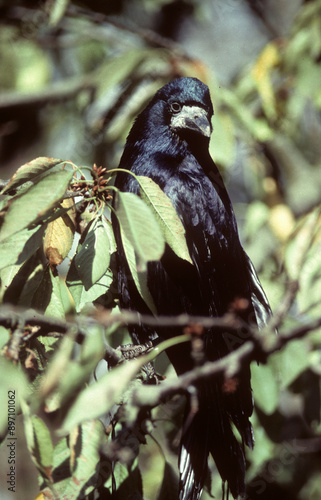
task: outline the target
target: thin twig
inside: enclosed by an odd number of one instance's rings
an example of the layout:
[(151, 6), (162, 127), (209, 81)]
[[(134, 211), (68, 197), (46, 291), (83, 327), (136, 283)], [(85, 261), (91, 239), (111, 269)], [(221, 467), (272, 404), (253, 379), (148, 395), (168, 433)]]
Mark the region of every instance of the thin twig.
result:
[(25, 310), (17, 307), (4, 305), (0, 307), (0, 325), (9, 329), (14, 330), (23, 323), (26, 326), (37, 326), (40, 328), (36, 332), (25, 333), (24, 340), (28, 340), (32, 337), (43, 335), (53, 332), (60, 334), (65, 334), (71, 330), (77, 329), (77, 342), (82, 343), (87, 335), (87, 331), (81, 326), (80, 326), (75, 322), (70, 322), (57, 318), (46, 316), (33, 310)]
[(182, 46), (163, 36), (150, 29), (142, 29), (128, 19), (125, 20), (119, 17), (111, 16), (107, 16), (101, 13), (96, 13), (80, 7), (72, 5), (70, 5), (67, 10), (67, 14), (73, 17), (86, 17), (96, 24), (100, 24), (104, 23), (112, 26), (119, 30), (127, 32), (136, 35), (147, 43), (152, 46), (166, 49), (177, 56), (188, 61), (195, 61), (196, 59), (189, 54)]
[(176, 378), (170, 378), (164, 381), (160, 385), (154, 386), (142, 386), (135, 390), (132, 397), (133, 404), (138, 407), (155, 407), (165, 399), (178, 393), (186, 390), (196, 382), (209, 377), (223, 373), (228, 377), (232, 377), (239, 372), (241, 366), (245, 359), (250, 359), (255, 348), (251, 341), (248, 341), (236, 350), (230, 353), (223, 358), (213, 362), (207, 362), (203, 365), (181, 375)]

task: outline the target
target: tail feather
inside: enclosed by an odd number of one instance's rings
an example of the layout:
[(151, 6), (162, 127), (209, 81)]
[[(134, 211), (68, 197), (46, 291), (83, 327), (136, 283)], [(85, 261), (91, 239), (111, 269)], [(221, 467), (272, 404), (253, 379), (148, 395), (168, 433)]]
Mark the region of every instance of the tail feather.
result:
[(247, 255), (245, 254), (247, 261), (247, 263), (251, 278), (250, 282), (251, 294), (251, 300), (255, 314), (255, 318), (259, 329), (264, 328), (267, 324), (272, 315), (272, 312), (266, 295), (263, 289), (253, 264)]
[[(209, 429), (208, 414), (200, 411), (196, 413), (191, 421), (190, 420), (190, 411), (187, 411), (185, 417), (185, 424), (183, 427), (183, 433), (181, 441), (181, 447), (179, 460), (180, 480), (180, 493), (179, 500), (198, 500), (201, 494), (206, 477), (208, 468), (207, 462), (209, 453), (209, 449), (208, 445), (209, 439)], [(191, 422), (186, 426), (187, 421)]]
[[(231, 425), (232, 417), (222, 404), (221, 397), (216, 384), (211, 385), (211, 397), (206, 396), (210, 386), (204, 384), (199, 389), (199, 409), (190, 424), (182, 435), (179, 463), (180, 473), (180, 493), (179, 500), (199, 500), (208, 471), (207, 463), (209, 452), (213, 457), (218, 471), (222, 479), (223, 483), (227, 483), (228, 489), (233, 497), (244, 496), (245, 492), (245, 472), (246, 468), (243, 443), (239, 443), (234, 434)], [(244, 416), (244, 421), (239, 424), (244, 443), (253, 446), (251, 426), (248, 418)]]
[(197, 473), (191, 462), (191, 453), (187, 451), (184, 445), (182, 445), (180, 455), (180, 477), (179, 500), (198, 500), (200, 496), (202, 491), (205, 478), (198, 477)]
[(217, 435), (212, 436), (210, 447), (210, 451), (212, 455), (223, 482), (227, 482), (229, 490), (234, 498), (245, 495), (245, 474), (246, 466), (243, 446), (239, 443), (235, 437), (228, 419), (226, 417), (221, 420), (221, 429), (224, 433), (221, 436)]

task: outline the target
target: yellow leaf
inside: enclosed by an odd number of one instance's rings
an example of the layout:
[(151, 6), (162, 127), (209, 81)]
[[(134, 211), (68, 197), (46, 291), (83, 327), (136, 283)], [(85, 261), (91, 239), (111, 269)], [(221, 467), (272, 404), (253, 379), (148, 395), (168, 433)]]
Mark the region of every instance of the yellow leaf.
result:
[(277, 65), (280, 59), (278, 49), (276, 43), (271, 42), (263, 50), (252, 69), (251, 73), (262, 101), (262, 106), (267, 117), (272, 120), (276, 119), (277, 115), (276, 107), (276, 103), (272, 81), (271, 77), (272, 71)]
[[(74, 220), (75, 222), (75, 208), (71, 208), (71, 210), (55, 220), (48, 224), (44, 240), (44, 252), (49, 261), (50, 266), (58, 266), (66, 258), (72, 246), (75, 229)], [(74, 204), (73, 199), (66, 199), (62, 201), (61, 206), (65, 208)]]
[(274, 234), (275, 234), (279, 241), (284, 242), (288, 239), (292, 232), (294, 228), (295, 223), (295, 219), (293, 214), (289, 207), (283, 204), (277, 204), (270, 210), (269, 219), (269, 223), (272, 230)]

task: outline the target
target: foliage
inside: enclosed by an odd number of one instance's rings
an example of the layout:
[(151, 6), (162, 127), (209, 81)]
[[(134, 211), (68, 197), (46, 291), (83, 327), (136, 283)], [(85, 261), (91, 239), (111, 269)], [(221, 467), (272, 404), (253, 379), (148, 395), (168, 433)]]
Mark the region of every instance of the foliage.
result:
[[(177, 436), (184, 402), (177, 392), (148, 408), (143, 404), (141, 386), (148, 376), (145, 365), (159, 354), (148, 352), (134, 360), (119, 362), (121, 353), (113, 348), (128, 341), (125, 324), (138, 318), (119, 315), (115, 266), (116, 249), (110, 219), (111, 210), (116, 210), (132, 278), (151, 311), (156, 311), (146, 284), (146, 263), (161, 256), (166, 242), (180, 258), (189, 259), (182, 226), (168, 198), (147, 178), (137, 176), (141, 197), (117, 193), (112, 183), (120, 151), (133, 118), (161, 84), (178, 75), (196, 76), (209, 84), (215, 105), (214, 130), (210, 153), (218, 163), (235, 202), (243, 242), (258, 271), (271, 302), (280, 331), (280, 351), (270, 330), (258, 338), (267, 359), (266, 364), (252, 364), (252, 383), (256, 410), (253, 418), (256, 446), (248, 455), (248, 499), (283, 498), (313, 500), (320, 497), (320, 350), (321, 346), (320, 317), (321, 272), (320, 267), (320, 97), (320, 0), (305, 2), (286, 37), (268, 42), (250, 68), (237, 76), (230, 87), (220, 88), (213, 73), (177, 45), (152, 33), (131, 29), (100, 13), (98, 26), (95, 10), (76, 8), (72, 2), (47, 2), (46, 8), (25, 9), (22, 22), (13, 17), (0, 33), (1, 55), (1, 90), (12, 89), (0, 99), (0, 108), (9, 137), (13, 119), (28, 141), (28, 158), (38, 156), (20, 167), (2, 187), (0, 202), (0, 283), (1, 401), (5, 401), (9, 390), (17, 391), (17, 409), (22, 413), (28, 452), (37, 470), (42, 498), (131, 498), (176, 499), (177, 478), (176, 473)], [(221, 485), (211, 462), (212, 477), (202, 498), (219, 497)], [(168, 387), (176, 381), (164, 356), (156, 359), (157, 369), (168, 376)], [(42, 33), (50, 33), (56, 44), (56, 82), (52, 75), (52, 47)], [(183, 335), (177, 342), (189, 339), (194, 327), (187, 319), (182, 325)], [(5, 411), (0, 418), (0, 432), (4, 439), (9, 426)], [(36, 145), (41, 142), (42, 151), (55, 151), (57, 158), (41, 157)], [(144, 2), (155, 12), (165, 2)], [(17, 134), (17, 150), (22, 151), (21, 137)], [(19, 119), (23, 109), (26, 122)], [(66, 34), (74, 38), (68, 45)], [(10, 158), (18, 166), (18, 157)]]

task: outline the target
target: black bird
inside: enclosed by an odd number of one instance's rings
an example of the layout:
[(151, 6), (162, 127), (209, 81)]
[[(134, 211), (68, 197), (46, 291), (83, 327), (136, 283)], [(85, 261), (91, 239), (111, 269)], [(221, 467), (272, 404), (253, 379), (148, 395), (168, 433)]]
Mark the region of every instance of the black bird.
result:
[[(208, 87), (198, 79), (182, 77), (169, 83), (159, 90), (137, 118), (129, 134), (119, 166), (136, 174), (149, 177), (155, 181), (171, 200), (185, 228), (187, 245), (193, 265), (181, 259), (168, 247), (160, 261), (148, 262), (147, 283), (159, 315), (177, 315), (183, 313), (213, 317), (219, 317), (234, 308), (244, 323), (262, 327), (272, 313), (253, 266), (241, 245), (232, 205), (219, 172), (208, 151), (209, 142), (212, 130), (211, 122), (213, 108)], [(249, 366), (245, 364), (229, 389), (224, 384), (224, 377), (217, 377), (197, 384), (198, 410), (192, 419), (189, 402), (186, 410), (179, 461), (180, 477), (179, 500), (196, 500), (200, 497), (208, 469), (207, 465), (208, 455), (212, 455), (223, 482), (234, 498), (245, 494), (244, 476), (245, 472), (244, 443), (252, 449), (254, 436), (249, 418), (253, 408)], [(118, 248), (118, 269), (120, 305), (123, 309), (133, 310), (143, 314), (151, 313), (140, 296), (130, 275), (123, 248), (119, 228), (114, 216), (115, 235)], [(243, 330), (232, 335), (216, 327), (204, 331), (204, 354), (207, 360), (217, 360), (242, 344), (247, 338)], [(129, 328), (134, 343), (143, 344), (156, 338), (164, 339), (179, 334), (177, 327), (155, 330), (142, 324)], [(177, 373), (181, 374), (193, 368), (190, 344), (181, 344), (170, 349), (168, 355)], [(139, 193), (139, 185), (132, 175), (119, 172), (115, 184), (120, 191)], [(237, 440), (232, 429), (233, 423), (242, 437), (242, 444)]]

